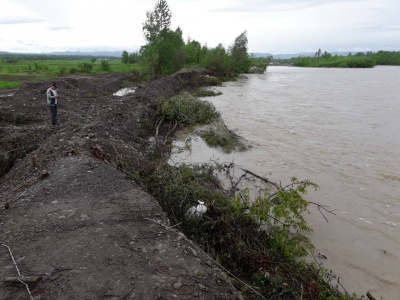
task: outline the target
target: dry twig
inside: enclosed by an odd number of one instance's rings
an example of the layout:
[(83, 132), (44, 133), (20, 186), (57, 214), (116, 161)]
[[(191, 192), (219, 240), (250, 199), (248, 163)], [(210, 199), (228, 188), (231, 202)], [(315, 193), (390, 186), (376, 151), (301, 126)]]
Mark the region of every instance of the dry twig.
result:
[(27, 291), (29, 295), (31, 300), (33, 300), (33, 297), (30, 291), (28, 284), (22, 280), (25, 276), (22, 276), (19, 269), (17, 264), (15, 260), (11, 250), (10, 247), (4, 244), (1, 245), (5, 247), (8, 249), (8, 250), (14, 265), (17, 271), (18, 275), (17, 280), (18, 278), (18, 281), (24, 285), (25, 285)]

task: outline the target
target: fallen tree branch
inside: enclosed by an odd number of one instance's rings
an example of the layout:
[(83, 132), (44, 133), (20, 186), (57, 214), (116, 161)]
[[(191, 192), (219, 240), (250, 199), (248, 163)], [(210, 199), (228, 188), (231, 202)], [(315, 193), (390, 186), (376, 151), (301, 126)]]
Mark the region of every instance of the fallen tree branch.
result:
[(163, 124), (163, 123), (165, 119), (163, 115), (158, 121), (156, 127), (155, 138), (158, 144), (159, 127)]
[(327, 221), (325, 222), (329, 222), (325, 215), (324, 215), (323, 211), (327, 212), (331, 214), (336, 215), (335, 212), (334, 214), (335, 209), (331, 210), (327, 209), (328, 205), (323, 205), (313, 202), (308, 201), (309, 204), (316, 205), (321, 214), (324, 218)]
[(177, 127), (178, 123), (177, 120), (174, 120), (174, 125), (172, 129), (165, 135), (164, 140), (164, 144), (165, 144), (169, 136), (170, 135), (174, 132)]
[(23, 276), (21, 274), (17, 264), (15, 260), (11, 250), (10, 247), (4, 244), (1, 245), (5, 247), (8, 249), (8, 250), (14, 265), (16, 269), (18, 274), (17, 281), (25, 285), (27, 291), (29, 295), (31, 300), (33, 300), (33, 298), (29, 288), (28, 284), (22, 280)]

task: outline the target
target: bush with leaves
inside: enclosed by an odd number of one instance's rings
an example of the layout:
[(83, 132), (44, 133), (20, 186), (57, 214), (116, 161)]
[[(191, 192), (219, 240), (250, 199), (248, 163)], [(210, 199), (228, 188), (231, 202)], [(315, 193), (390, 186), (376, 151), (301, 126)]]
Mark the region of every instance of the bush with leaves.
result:
[(184, 126), (188, 126), (196, 124), (208, 124), (218, 117), (219, 115), (214, 106), (207, 102), (201, 100), (186, 92), (180, 94), (169, 99), (161, 99), (159, 103), (159, 114), (163, 117), (165, 121), (177, 121), (178, 125)]
[(101, 70), (105, 71), (109, 71), (111, 70), (111, 66), (109, 62), (110, 61), (105, 60), (101, 60)]
[(93, 68), (93, 64), (85, 62), (80, 64), (79, 63), (78, 68), (79, 72), (86, 73), (91, 73), (91, 72)]
[[(307, 211), (308, 202), (303, 198), (308, 187), (316, 188), (316, 185), (308, 181), (299, 181), (295, 179), (287, 186), (282, 186), (269, 182), (268, 184), (276, 187), (275, 192), (267, 192), (256, 199), (250, 199), (249, 194), (245, 191), (232, 199), (229, 191), (223, 190), (217, 176), (220, 166), (206, 165), (185, 165), (173, 166), (166, 164), (161, 164), (150, 174), (142, 178), (144, 185), (159, 202), (168, 215), (173, 225), (198, 244), (229, 272), (242, 280), (248, 286), (240, 285), (238, 281), (233, 281), (247, 299), (293, 299), (320, 299), (341, 300), (354, 298), (342, 294), (323, 278), (323, 274), (318, 267), (309, 265), (297, 260), (298, 256), (303, 256), (312, 246), (306, 235), (311, 231), (300, 214)], [(199, 200), (205, 203), (208, 209), (206, 214), (201, 217), (192, 217), (186, 212), (193, 206), (197, 205)], [(247, 173), (241, 179), (247, 178), (251, 181), (258, 179), (265, 183), (264, 179)]]
[(299, 181), (293, 177), (291, 184), (284, 187), (279, 186), (275, 186), (273, 193), (269, 189), (265, 189), (262, 194), (251, 200), (248, 188), (235, 197), (232, 203), (235, 215), (241, 214), (246, 210), (249, 217), (253, 218), (257, 222), (261, 222), (262, 226), (270, 236), (272, 241), (271, 245), (276, 250), (282, 251), (288, 258), (293, 259), (297, 257), (306, 255), (313, 247), (308, 236), (312, 231), (304, 219), (303, 214), (308, 211), (309, 202), (302, 197), (307, 194), (307, 188), (310, 187), (317, 189), (317, 185), (307, 180)]

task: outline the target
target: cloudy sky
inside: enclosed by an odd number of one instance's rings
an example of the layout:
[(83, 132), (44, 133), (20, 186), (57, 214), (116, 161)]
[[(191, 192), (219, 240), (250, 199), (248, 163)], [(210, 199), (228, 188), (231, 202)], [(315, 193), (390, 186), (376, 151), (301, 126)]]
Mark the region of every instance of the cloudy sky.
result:
[[(320, 48), (329, 52), (340, 51), (357, 51), (400, 50), (400, 0), (167, 0), (172, 13), (172, 28), (181, 27), (185, 40), (189, 37), (213, 48), (220, 42), (226, 47), (230, 45), (238, 35), (247, 30), (249, 52), (265, 52), (274, 54), (308, 52), (314, 52)], [(146, 11), (154, 10), (156, 0), (0, 0), (0, 51), (31, 53), (60, 51), (93, 50), (126, 50), (130, 52), (138, 50), (143, 43), (142, 24), (146, 18)]]

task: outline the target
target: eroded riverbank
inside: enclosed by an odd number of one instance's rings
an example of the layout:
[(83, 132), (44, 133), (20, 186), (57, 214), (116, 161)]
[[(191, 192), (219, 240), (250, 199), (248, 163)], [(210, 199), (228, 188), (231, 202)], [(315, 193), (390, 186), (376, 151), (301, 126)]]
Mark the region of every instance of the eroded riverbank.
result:
[[(50, 127), (49, 113), (45, 98), (45, 91), (49, 83), (45, 82), (23, 85), (12, 97), (0, 98), (2, 176), (0, 180), (1, 191), (0, 232), (0, 299), (27, 299), (29, 295), (25, 286), (16, 280), (7, 283), (4, 279), (18, 276), (16, 264), (20, 273), (35, 279), (27, 285), (34, 299), (80, 299), (84, 298), (139, 299), (187, 299), (193, 297), (201, 299), (241, 299), (240, 295), (219, 269), (190, 242), (175, 230), (169, 228), (169, 221), (155, 199), (134, 182), (128, 172), (145, 174), (152, 170), (153, 165), (146, 133), (142, 131), (143, 121), (153, 114), (156, 101), (160, 97), (169, 97), (190, 85), (196, 85), (195, 72), (163, 79), (144, 85), (135, 74), (90, 76), (59, 79), (59, 126)], [(138, 86), (136, 93), (120, 97), (112, 95), (128, 82)], [(14, 265), (9, 249), (15, 260)]]

